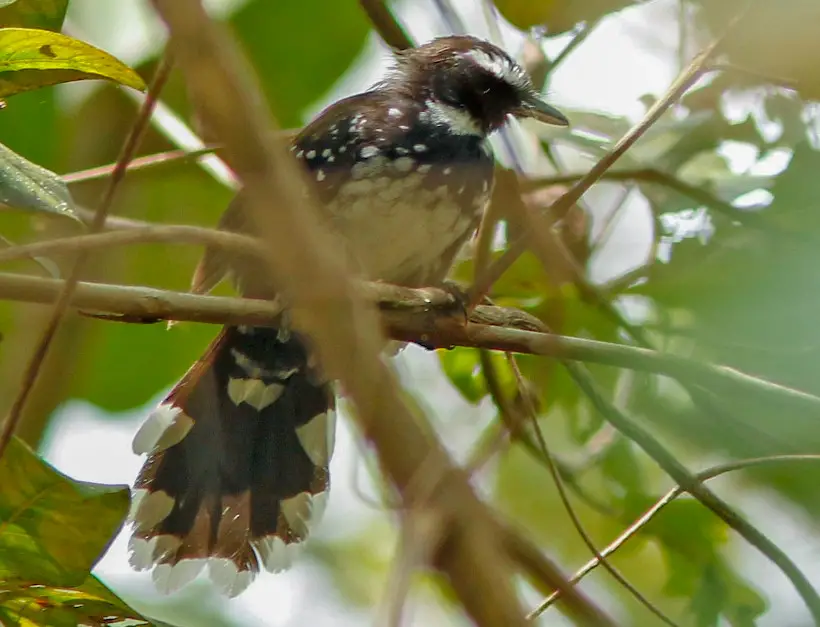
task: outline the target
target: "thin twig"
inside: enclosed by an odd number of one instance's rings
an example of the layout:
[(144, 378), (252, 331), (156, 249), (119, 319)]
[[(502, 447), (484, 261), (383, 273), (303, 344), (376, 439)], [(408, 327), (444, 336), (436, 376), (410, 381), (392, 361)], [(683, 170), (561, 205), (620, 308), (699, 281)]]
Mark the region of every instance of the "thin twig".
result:
[[(126, 172), (142, 171), (175, 163), (184, 163), (215, 152), (219, 147), (211, 145), (197, 150), (190, 150), (178, 149), (135, 158), (129, 162), (126, 168)], [(117, 168), (117, 162), (110, 164), (64, 174), (60, 177), (67, 184), (74, 184), (102, 179), (111, 176)]]
[[(479, 356), (481, 368), (490, 397), (498, 410), (498, 414), (503, 424), (503, 428), (500, 432), (500, 437), (508, 434), (511, 439), (523, 445), (525, 450), (540, 464), (547, 463), (539, 447), (522, 425), (518, 415), (504, 394), (501, 387), (497, 369), (491, 358), (492, 352), (479, 348)], [(607, 515), (611, 513), (609, 509), (579, 484), (572, 469), (565, 463), (558, 459), (553, 458), (553, 462), (565, 485), (569, 487), (581, 501), (588, 505), (592, 509), (603, 515)], [(497, 450), (504, 441), (492, 442), (492, 449), (489, 443), (471, 459), (468, 469), (478, 468), (486, 461), (486, 457)]]
[(505, 544), (510, 555), (528, 575), (528, 579), (535, 588), (545, 595), (559, 589), (562, 593), (562, 598), (566, 603), (566, 613), (579, 625), (601, 627), (614, 627), (618, 624), (593, 602), (586, 595), (579, 587), (570, 584), (559, 567), (528, 539), (512, 527), (499, 524), (499, 532), (504, 538)]
[[(748, 468), (776, 463), (803, 461), (820, 461), (820, 455), (802, 454), (790, 454), (734, 461), (709, 468), (696, 474), (696, 479), (700, 481), (706, 481), (729, 472)], [(616, 552), (622, 545), (639, 531), (662, 509), (670, 502), (687, 491), (677, 485), (665, 494), (632, 523), (614, 540), (601, 551), (602, 556), (607, 557)], [(598, 558), (593, 558), (577, 571), (569, 581), (574, 586), (599, 565)], [(556, 590), (528, 615), (528, 619), (533, 619), (541, 614), (563, 594), (560, 590)]]
[(413, 43), (386, 4), (384, 0), (360, 0), (360, 4), (370, 20), (374, 27), (381, 37), (388, 45), (397, 50), (402, 50), (413, 47)]
[[(35, 383), (48, 351), (71, 301), (72, 293), (78, 282), (86, 261), (86, 254), (82, 251), (74, 261), (41, 337), (24, 371), (20, 389), (0, 430), (0, 459), (22, 416), (26, 403)], [(118, 162), (118, 167), (113, 173), (90, 227), (93, 233), (103, 229), (115, 195), (120, 183), (123, 179), (128, 162), (133, 158), (143, 135), (149, 124), (152, 108), (170, 73), (172, 63), (169, 56), (165, 55), (160, 63), (154, 76), (146, 98), (122, 148)]]
[(187, 225), (171, 225), (139, 226), (135, 225), (130, 228), (41, 241), (0, 250), (0, 262), (5, 262), (22, 259), (32, 256), (51, 256), (126, 246), (151, 243), (181, 243), (214, 246), (236, 254), (254, 254), (262, 258), (266, 251), (257, 239), (237, 233)]
[[(636, 169), (609, 170), (602, 174), (598, 180), (605, 181), (639, 181), (658, 184), (673, 190), (723, 215), (729, 219), (750, 227), (768, 230), (776, 227), (759, 215), (751, 212), (739, 210), (730, 203), (721, 199), (700, 187), (686, 183), (672, 174), (653, 168), (634, 168)], [(566, 173), (552, 176), (526, 179), (522, 179), (520, 183), (522, 192), (530, 191), (544, 187), (574, 183), (583, 179), (587, 173)]]
[(644, 428), (612, 404), (604, 397), (591, 375), (582, 366), (568, 362), (563, 362), (570, 375), (605, 419), (636, 444), (666, 472), (677, 484), (715, 514), (742, 537), (775, 564), (791, 582), (805, 603), (816, 622), (820, 625), (820, 596), (811, 583), (793, 561), (772, 541), (744, 518), (730, 505), (702, 483), (691, 473)]
[(423, 506), (410, 509), (403, 518), (397, 553), (388, 580), (381, 606), (377, 612), (374, 624), (379, 627), (400, 627), (404, 605), (410, 590), (413, 573), (428, 564), (443, 539), (445, 524), (444, 518), (439, 512), (427, 510)]
[(561, 502), (570, 519), (573, 526), (585, 545), (609, 574), (639, 602), (664, 623), (673, 627), (677, 627), (676, 623), (669, 618), (628, 581), (615, 567), (611, 565), (601, 553), (587, 532), (570, 500), (561, 477), (545, 439), (538, 423), (537, 411), (526, 391), (524, 378), (512, 354), (506, 353), (507, 361), (514, 375), (528, 417), (531, 423), (548, 470), (556, 487)]

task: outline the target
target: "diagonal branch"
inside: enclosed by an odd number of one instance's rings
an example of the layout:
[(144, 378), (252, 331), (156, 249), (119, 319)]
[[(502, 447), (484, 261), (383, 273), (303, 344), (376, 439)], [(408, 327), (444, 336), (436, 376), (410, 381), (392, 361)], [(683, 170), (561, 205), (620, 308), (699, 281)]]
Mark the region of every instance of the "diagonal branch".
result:
[[(706, 481), (726, 473), (753, 467), (787, 462), (808, 461), (820, 462), (820, 455), (804, 454), (790, 454), (740, 460), (723, 464), (698, 472), (695, 476), (698, 481)], [(632, 523), (612, 542), (600, 552), (603, 558), (613, 554), (628, 540), (633, 537), (657, 514), (669, 503), (686, 492), (682, 487), (676, 486), (665, 494)], [(555, 590), (530, 613), (528, 618), (533, 619), (539, 616), (557, 600), (563, 594), (563, 590)], [(581, 567), (570, 579), (570, 584), (575, 585), (600, 564), (598, 558), (594, 557)]]

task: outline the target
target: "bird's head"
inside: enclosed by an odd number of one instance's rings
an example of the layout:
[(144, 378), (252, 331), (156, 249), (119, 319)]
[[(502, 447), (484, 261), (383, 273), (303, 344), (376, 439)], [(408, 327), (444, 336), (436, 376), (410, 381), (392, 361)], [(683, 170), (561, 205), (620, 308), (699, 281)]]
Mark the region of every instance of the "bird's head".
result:
[(423, 101), (433, 122), (450, 126), (453, 132), (474, 135), (486, 135), (502, 127), (510, 116), (533, 119), (553, 125), (566, 126), (570, 123), (561, 112), (544, 102), (523, 68), (501, 49), (485, 41), (470, 36), (450, 36), (435, 39), (419, 47), (397, 53), (397, 63), (387, 83), (414, 99)]

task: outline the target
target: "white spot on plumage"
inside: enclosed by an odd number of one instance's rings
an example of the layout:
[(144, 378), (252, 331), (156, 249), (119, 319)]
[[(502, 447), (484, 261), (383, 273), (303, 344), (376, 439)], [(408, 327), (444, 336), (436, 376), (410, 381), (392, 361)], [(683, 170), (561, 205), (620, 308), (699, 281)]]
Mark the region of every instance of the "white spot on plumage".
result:
[(300, 159), (303, 158), (304, 154), (304, 150), (300, 150), (296, 153), (296, 157)]
[(400, 146), (395, 148), (395, 152), (400, 155), (405, 155), (409, 154), (410, 151), (406, 148)]
[(146, 539), (134, 536), (129, 539), (128, 549), (129, 553), (129, 564), (136, 570), (140, 571), (150, 569), (157, 563), (172, 557), (183, 543), (179, 537), (168, 534), (162, 534)]
[(360, 152), (360, 156), (364, 159), (369, 159), (379, 154), (379, 150), (376, 146), (368, 145), (361, 148)]
[(450, 132), (460, 135), (473, 135), (482, 136), (485, 134), (476, 121), (468, 112), (433, 100), (428, 100), (425, 103), (432, 123), (447, 127)]
[(421, 164), (423, 165), (419, 165), (417, 169), (419, 173), (424, 174), (428, 173), (431, 170), (432, 166), (431, 164)]
[(335, 156), (331, 155), (329, 157), (328, 155), (327, 162), (329, 163), (333, 163), (335, 160)]
[(213, 558), (208, 561), (208, 565), (209, 577), (220, 590), (228, 597), (235, 597), (245, 590), (250, 584), (256, 574), (249, 570), (239, 570), (236, 565), (232, 560), (225, 558)]
[(313, 501), (312, 496), (309, 492), (301, 492), (290, 498), (284, 499), (280, 502), (280, 510), (287, 522), (292, 532), (297, 536), (302, 539), (306, 538), (309, 532), (309, 527), (312, 520)]
[(175, 501), (167, 492), (160, 490), (153, 492), (146, 490), (139, 490), (135, 492), (131, 508), (133, 511), (129, 513), (129, 518), (137, 530), (144, 530), (151, 529), (159, 523), (166, 519), (173, 509)]
[(322, 157), (326, 158), (326, 159), (332, 155), (332, 150), (329, 148), (326, 149), (322, 151)]
[(184, 559), (175, 564), (160, 564), (155, 567), (152, 573), (152, 579), (157, 590), (161, 594), (170, 594), (178, 590), (195, 579), (205, 566), (208, 560), (204, 559)]
[(261, 367), (259, 363), (248, 357), (236, 349), (231, 348), (230, 352), (236, 363), (250, 378), (274, 378), (283, 381), (299, 371), (299, 367), (293, 367), (277, 369), (268, 369)]
[(402, 114), (401, 110), (397, 108), (393, 107), (392, 107), (388, 109), (388, 116), (391, 117), (400, 117)]
[(452, 168), (450, 167), (445, 167), (443, 170), (443, 175), (447, 175), (451, 174), (452, 170)]
[(336, 412), (331, 408), (326, 411), (316, 415), (311, 420), (295, 429), (299, 441), (303, 449), (315, 466), (327, 467), (332, 456), (335, 442), (336, 418)]
[(326, 176), (324, 170), (320, 169), (318, 171), (317, 169), (316, 177), (317, 181), (321, 181), (325, 180)]
[(252, 327), (248, 325), (239, 325), (236, 327), (240, 334), (248, 335), (253, 333), (253, 327)]
[(142, 501), (150, 492), (146, 489), (136, 489), (132, 491), (128, 514), (126, 520), (132, 523)]
[(323, 518), (329, 497), (329, 491), (323, 491), (312, 495), (313, 502), (312, 509), (312, 524), (316, 524)]
[(316, 150), (309, 150), (306, 154), (306, 158), (310, 160), (314, 159), (315, 158), (317, 154)]
[(266, 384), (260, 379), (255, 378), (247, 379), (242, 379), (230, 378), (228, 384), (228, 394), (231, 399), (237, 406), (244, 402), (261, 411), (276, 401), (281, 395), (284, 390), (284, 385), (277, 383)]
[(427, 146), (424, 144), (413, 144), (413, 149), (415, 152), (422, 153), (426, 151), (427, 151)]
[(399, 129), (403, 131), (409, 131), (410, 127), (407, 125), (402, 125), (399, 125)]
[(528, 76), (520, 66), (507, 56), (494, 55), (482, 50), (475, 49), (465, 53), (465, 56), (469, 58), (499, 79), (521, 90), (528, 90), (532, 89), (532, 83)]
[(372, 179), (364, 179), (360, 180), (354, 180), (346, 183), (340, 188), (339, 192), (340, 196), (363, 196), (373, 191), (375, 184)]
[(152, 411), (135, 436), (132, 445), (133, 452), (138, 455), (164, 450), (180, 442), (187, 434), (193, 426), (193, 420), (178, 407), (163, 402), (156, 409)]
[(360, 161), (353, 165), (351, 169), (351, 177), (355, 180), (376, 176), (389, 162), (387, 158), (383, 156), (374, 156), (364, 161)]
[(341, 153), (345, 153), (347, 151), (347, 147), (343, 145), (341, 146), (340, 146), (338, 150), (340, 154)]
[(302, 543), (285, 543), (282, 538), (276, 535), (270, 535), (252, 542), (259, 556), (263, 566), (268, 572), (277, 573), (284, 571), (291, 567), (293, 561), (303, 547)]
[(399, 157), (393, 161), (393, 166), (400, 172), (406, 173), (411, 171), (415, 165), (415, 161), (409, 157)]

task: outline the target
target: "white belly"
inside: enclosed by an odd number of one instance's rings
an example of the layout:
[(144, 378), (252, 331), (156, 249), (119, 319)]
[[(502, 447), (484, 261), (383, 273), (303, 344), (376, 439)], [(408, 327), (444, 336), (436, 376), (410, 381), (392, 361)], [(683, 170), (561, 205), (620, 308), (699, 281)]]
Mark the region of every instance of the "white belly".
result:
[[(416, 282), (415, 277), (428, 276), (440, 263), (442, 256), (469, 232), (475, 229), (487, 199), (487, 192), (474, 199), (458, 198), (459, 190), (446, 185), (431, 190), (421, 185), (425, 175), (414, 172), (401, 179), (386, 177), (370, 177), (345, 183), (330, 209), (333, 227), (342, 237), (349, 252), (365, 277), (393, 283), (408, 284)], [(345, 207), (342, 211), (334, 210), (338, 207)]]

